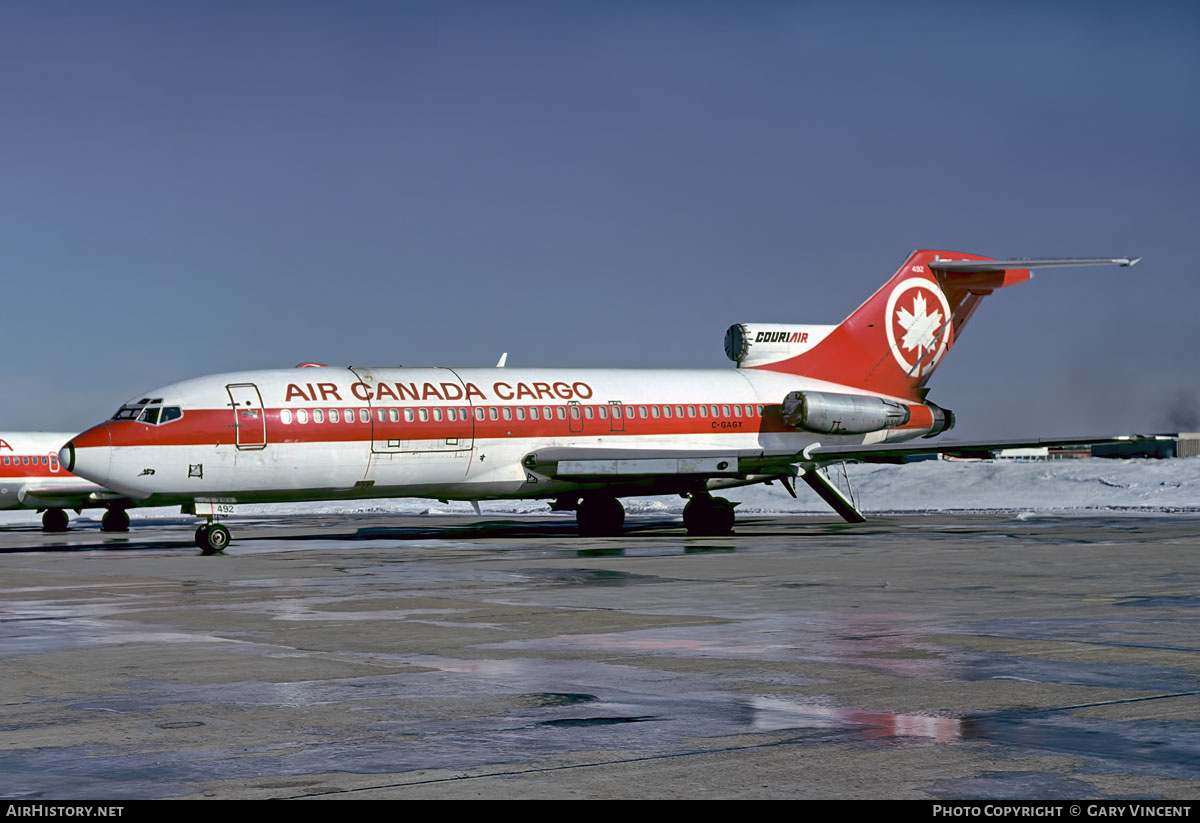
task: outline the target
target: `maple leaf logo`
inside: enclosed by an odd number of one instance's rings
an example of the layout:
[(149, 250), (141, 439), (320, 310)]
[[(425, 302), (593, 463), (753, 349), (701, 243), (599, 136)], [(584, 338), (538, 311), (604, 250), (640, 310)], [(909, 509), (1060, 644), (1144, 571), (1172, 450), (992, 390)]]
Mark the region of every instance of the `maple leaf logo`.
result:
[(924, 294), (918, 290), (914, 298), (912, 312), (901, 307), (896, 313), (896, 320), (905, 332), (900, 344), (908, 351), (916, 349), (926, 351), (934, 345), (936, 334), (941, 325), (942, 315), (939, 310), (927, 314), (927, 304)]

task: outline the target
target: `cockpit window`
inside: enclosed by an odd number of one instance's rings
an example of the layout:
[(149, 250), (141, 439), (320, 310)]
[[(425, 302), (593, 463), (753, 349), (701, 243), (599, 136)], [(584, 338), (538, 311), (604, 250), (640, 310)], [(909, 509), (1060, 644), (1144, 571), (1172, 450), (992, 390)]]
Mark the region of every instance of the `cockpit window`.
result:
[(182, 410), (179, 406), (161, 407), (162, 398), (154, 398), (153, 400), (143, 399), (135, 403), (126, 404), (121, 406), (111, 419), (136, 421), (149, 425), (159, 425), (173, 421), (182, 417)]

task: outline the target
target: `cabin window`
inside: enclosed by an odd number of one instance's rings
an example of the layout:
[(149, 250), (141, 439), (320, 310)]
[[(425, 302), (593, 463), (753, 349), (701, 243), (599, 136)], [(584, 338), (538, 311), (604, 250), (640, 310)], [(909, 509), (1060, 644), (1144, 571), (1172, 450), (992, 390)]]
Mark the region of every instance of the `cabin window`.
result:
[(414, 411), (412, 408), (404, 408), (404, 418), (405, 422), (413, 422), (415, 418)]
[(544, 419), (548, 421), (553, 419), (554, 414), (553, 407), (549, 406), (543, 406), (544, 415)]
[(668, 406), (663, 406), (663, 414), (664, 418), (672, 418), (672, 414), (673, 414), (671, 406), (667, 405)]
[(293, 416), (291, 411), (287, 409), (283, 409), (280, 413), (280, 419), (282, 423), (287, 424), (292, 424)]
[(512, 419), (512, 407), (503, 407), (502, 412), (503, 419), (508, 420)]
[(694, 405), (687, 405), (687, 416), (690, 418), (696, 418), (696, 409)]
[(307, 411), (303, 409), (296, 410), (296, 418), (298, 423), (302, 424), (306, 424), (308, 421), (308, 416)]
[(738, 418), (742, 417), (742, 407), (739, 405), (733, 405), (733, 416)]
[(659, 406), (655, 405), (650, 407), (651, 412), (653, 418), (660, 418), (660, 410)]
[(318, 408), (313, 410), (312, 414), (314, 423), (324, 423), (324, 415), (323, 410)]
[(498, 420), (499, 416), (498, 409), (495, 407), (488, 407), (488, 416), (490, 420)]
[(378, 422), (386, 422), (386, 410), (381, 408), (377, 410), (376, 418)]
[(524, 407), (516, 407), (516, 416), (518, 420), (522, 421), (526, 419), (526, 411)]
[(700, 418), (707, 418), (709, 415), (709, 407), (706, 405), (700, 405), (698, 408)]
[(556, 409), (556, 413), (559, 420), (566, 420), (566, 411), (564, 407), (558, 406)]
[(529, 408), (529, 415), (531, 420), (539, 420), (539, 410), (537, 406)]
[(608, 415), (608, 411), (606, 406), (597, 406), (597, 412), (600, 419), (607, 419)]
[(618, 404), (612, 404), (612, 413), (613, 419), (622, 419), (622, 407)]
[(369, 409), (365, 408), (359, 408), (359, 418), (360, 422), (365, 423), (370, 423), (370, 414)]
[(721, 408), (723, 416), (727, 417), (731, 416), (730, 406), (726, 405), (722, 405)]
[(28, 456), (24, 456), (20, 459), (22, 459), (22, 465), (28, 465), (29, 463), (29, 458)]
[(428, 412), (427, 408), (421, 407), (423, 408), (418, 409), (418, 417), (421, 422), (427, 422), (429, 418)]
[(576, 420), (580, 420), (580, 409), (578, 405), (573, 405), (569, 407), (570, 415), (571, 419)]
[(10, 457), (6, 456), (3, 459), (3, 464), (6, 465), (10, 465)]
[(587, 405), (584, 409), (584, 414), (587, 419), (594, 419), (594, 412), (593, 407)]
[(346, 423), (354, 423), (356, 418), (355, 410), (349, 408), (343, 409), (344, 415), (344, 419)]
[(330, 423), (339, 423), (340, 421), (339, 410), (335, 408), (328, 409), (328, 417)]
[(475, 407), (475, 414), (476, 420), (481, 421), (485, 420), (485, 412), (484, 408), (480, 407)]
[(160, 424), (164, 424), (180, 418), (182, 417), (182, 412), (180, 407), (165, 407), (162, 412), (162, 415), (160, 419)]
[(639, 406), (640, 417), (644, 419), (648, 418), (648, 408), (645, 406)]
[(763, 405), (757, 405), (757, 413), (759, 417), (764, 416), (765, 410)]

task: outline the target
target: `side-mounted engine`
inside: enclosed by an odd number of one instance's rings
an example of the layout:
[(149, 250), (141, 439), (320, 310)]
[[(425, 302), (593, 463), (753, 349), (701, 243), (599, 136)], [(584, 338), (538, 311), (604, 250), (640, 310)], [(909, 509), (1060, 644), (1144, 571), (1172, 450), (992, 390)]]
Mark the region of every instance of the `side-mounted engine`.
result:
[(932, 403), (910, 404), (871, 396), (811, 391), (793, 391), (784, 398), (781, 408), (782, 418), (787, 425), (810, 432), (835, 435), (863, 434), (905, 426), (911, 422), (928, 425), (930, 429), (926, 436), (932, 436), (948, 430), (954, 426), (954, 414)]

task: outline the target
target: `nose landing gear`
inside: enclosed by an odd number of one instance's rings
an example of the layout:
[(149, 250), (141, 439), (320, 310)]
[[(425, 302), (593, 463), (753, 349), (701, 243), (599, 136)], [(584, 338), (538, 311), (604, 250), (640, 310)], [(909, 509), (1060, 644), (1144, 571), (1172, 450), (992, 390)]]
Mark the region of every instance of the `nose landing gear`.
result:
[(231, 536), (229, 530), (224, 526), (210, 522), (203, 524), (196, 529), (195, 536), (195, 543), (200, 548), (203, 555), (208, 556), (222, 552), (231, 543)]

